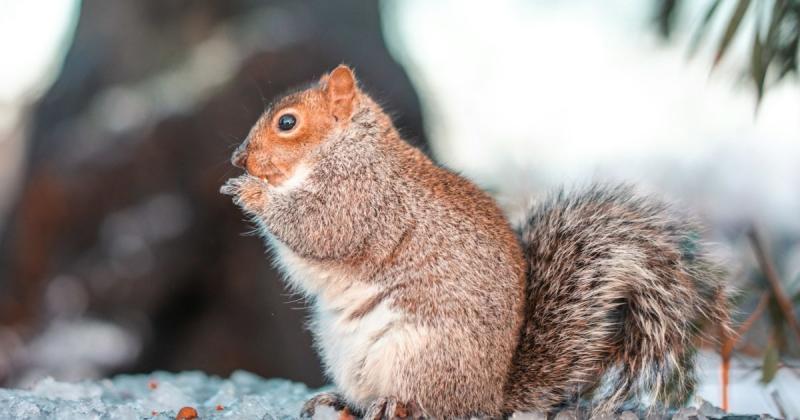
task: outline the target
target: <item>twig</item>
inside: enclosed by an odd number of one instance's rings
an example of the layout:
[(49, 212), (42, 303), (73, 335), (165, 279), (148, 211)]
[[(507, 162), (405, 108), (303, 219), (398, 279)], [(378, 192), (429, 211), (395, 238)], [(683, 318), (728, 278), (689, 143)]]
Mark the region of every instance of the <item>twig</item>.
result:
[(783, 290), (782, 283), (772, 261), (767, 255), (765, 248), (755, 227), (752, 227), (748, 233), (749, 238), (762, 271), (766, 278), (772, 290), (774, 296), (783, 315), (788, 323), (794, 331), (798, 339), (800, 339), (800, 324), (794, 314), (791, 301)]
[(730, 366), (730, 353), (726, 354), (723, 354), (722, 359), (721, 377), (722, 397), (722, 410), (728, 413), (729, 409), (729, 388)]
[(720, 351), (721, 361), (722, 361), (721, 372), (721, 389), (722, 393), (721, 400), (722, 410), (728, 413), (729, 407), (729, 391), (730, 369), (732, 353), (736, 342), (735, 338), (731, 336), (728, 329), (723, 326), (720, 329), (720, 340), (722, 344)]
[(769, 292), (763, 292), (760, 297), (756, 306), (753, 311), (743, 323), (738, 327), (736, 331), (737, 335), (736, 340), (737, 341), (743, 336), (747, 333), (757, 319), (759, 319), (761, 315), (765, 309), (769, 300)]
[(780, 414), (782, 418), (786, 419), (790, 418), (787, 415), (782, 403), (780, 396), (777, 390), (773, 390), (770, 394), (771, 397), (774, 403), (778, 409)]
[(757, 346), (750, 342), (746, 341), (740, 341), (736, 348), (736, 352), (753, 358), (759, 358), (763, 356), (765, 349)]
[(740, 338), (748, 331), (756, 320), (760, 317), (767, 305), (769, 293), (763, 292), (755, 309), (739, 327), (734, 336), (729, 335), (726, 329), (722, 328), (720, 332), (722, 344), (720, 354), (722, 359), (721, 374), (722, 400), (722, 409), (727, 412), (729, 408), (729, 390), (731, 357), (735, 347)]

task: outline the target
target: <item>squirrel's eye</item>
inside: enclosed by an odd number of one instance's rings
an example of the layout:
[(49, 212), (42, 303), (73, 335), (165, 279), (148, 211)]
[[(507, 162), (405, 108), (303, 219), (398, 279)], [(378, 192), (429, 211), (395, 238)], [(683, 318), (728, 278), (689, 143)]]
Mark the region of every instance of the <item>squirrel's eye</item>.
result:
[(288, 131), (295, 127), (296, 123), (296, 117), (291, 114), (285, 114), (279, 117), (278, 124), (278, 128), (282, 131)]

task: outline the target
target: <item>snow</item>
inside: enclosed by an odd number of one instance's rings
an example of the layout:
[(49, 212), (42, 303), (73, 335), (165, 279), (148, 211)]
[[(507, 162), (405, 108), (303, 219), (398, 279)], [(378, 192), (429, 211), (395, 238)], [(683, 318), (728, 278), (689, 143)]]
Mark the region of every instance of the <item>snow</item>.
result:
[[(244, 371), (236, 371), (227, 380), (197, 371), (179, 373), (155, 372), (151, 374), (120, 375), (110, 379), (69, 383), (46, 378), (38, 382), (28, 389), (0, 389), (0, 418), (23, 419), (174, 419), (182, 407), (193, 407), (201, 419), (296, 419), (304, 402), (320, 391), (309, 388), (302, 384), (280, 379), (266, 379)], [(705, 418), (719, 418), (723, 413), (707, 402), (699, 401), (699, 408), (684, 408), (674, 414), (673, 419)], [(317, 407), (314, 420), (338, 420), (339, 416), (331, 407)], [(514, 413), (511, 420), (542, 420), (548, 417), (541, 413)], [(584, 417), (580, 412), (568, 408), (557, 414), (556, 419), (570, 419)], [(638, 417), (632, 412), (624, 412), (616, 418), (633, 419)], [(746, 416), (737, 418), (771, 418), (766, 416)]]
[[(103, 418), (126, 419), (173, 419), (182, 407), (194, 407), (202, 419), (293, 419), (297, 418), (303, 403), (317, 392), (301, 384), (279, 379), (265, 379), (244, 371), (235, 371), (228, 380), (198, 372), (191, 371), (174, 374), (165, 372), (157, 372), (146, 375), (121, 375), (110, 379), (72, 383), (62, 382), (47, 378), (37, 383), (30, 389), (0, 389), (0, 406), (2, 410), (1, 418), (30, 419), (99, 419)], [(315, 419), (337, 419), (333, 410), (323, 410), (316, 414)]]

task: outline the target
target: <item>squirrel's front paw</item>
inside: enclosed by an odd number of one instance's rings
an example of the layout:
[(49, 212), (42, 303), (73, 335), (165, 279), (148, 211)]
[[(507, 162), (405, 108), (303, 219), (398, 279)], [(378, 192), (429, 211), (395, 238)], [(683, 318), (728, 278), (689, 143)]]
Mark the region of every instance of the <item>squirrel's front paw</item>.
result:
[(391, 420), (400, 419), (409, 419), (413, 420), (426, 418), (419, 405), (413, 402), (404, 403), (393, 397), (384, 397), (377, 399), (370, 404), (363, 417), (363, 420), (380, 420), (387, 419)]
[(229, 179), (220, 189), (220, 193), (232, 196), (233, 202), (244, 210), (251, 212), (258, 213), (263, 206), (266, 198), (266, 182), (256, 177), (246, 174), (238, 177)]

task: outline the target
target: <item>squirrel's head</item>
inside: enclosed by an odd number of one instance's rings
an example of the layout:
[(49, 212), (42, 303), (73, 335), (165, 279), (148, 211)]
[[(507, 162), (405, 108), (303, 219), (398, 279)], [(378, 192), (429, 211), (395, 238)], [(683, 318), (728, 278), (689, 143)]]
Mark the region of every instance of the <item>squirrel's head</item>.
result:
[(353, 73), (349, 67), (340, 65), (309, 88), (298, 92), (289, 94), (275, 101), (252, 128), (246, 140), (234, 153), (231, 160), (235, 166), (245, 169), (249, 174), (264, 179), (272, 185), (279, 185), (291, 175), (296, 167), (306, 156), (327, 139), (332, 131), (344, 127), (349, 123), (362, 96)]

